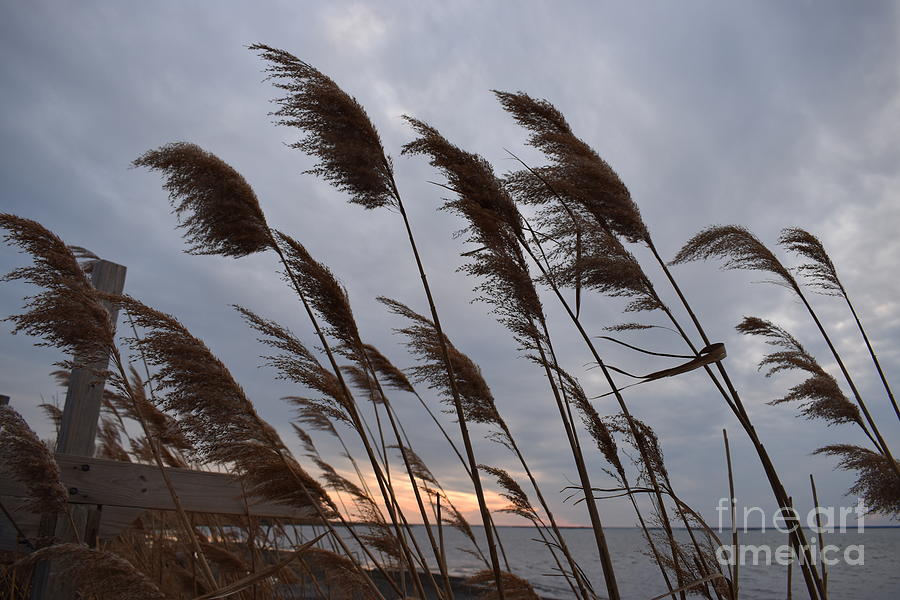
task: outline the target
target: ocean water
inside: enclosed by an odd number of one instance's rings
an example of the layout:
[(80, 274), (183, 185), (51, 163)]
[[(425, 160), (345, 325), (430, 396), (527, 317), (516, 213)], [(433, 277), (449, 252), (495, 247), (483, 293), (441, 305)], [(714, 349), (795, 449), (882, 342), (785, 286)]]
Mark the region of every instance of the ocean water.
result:
[[(900, 600), (900, 528), (869, 528), (862, 532), (826, 533), (824, 543), (839, 548), (829, 552), (827, 556), (839, 559), (837, 564), (828, 567), (828, 595), (831, 600)], [(647, 600), (666, 591), (665, 585), (653, 560), (649, 557), (641, 531), (635, 528), (607, 528), (605, 532), (613, 557), (619, 588), (623, 598)], [(565, 581), (555, 573), (556, 566), (532, 527), (498, 527), (512, 572), (529, 580), (542, 597), (564, 599), (573, 596)], [(783, 599), (787, 597), (787, 566), (772, 564), (741, 564), (739, 572), (741, 597), (756, 600)], [(605, 588), (592, 530), (585, 528), (565, 528), (563, 534), (571, 551), (601, 597), (605, 597)], [(443, 527), (450, 575), (466, 576), (484, 568), (484, 564), (468, 552), (472, 545), (456, 530)], [(787, 543), (785, 534), (770, 530), (766, 532), (750, 531), (740, 534), (740, 545), (769, 546), (773, 551)], [(794, 599), (807, 597), (806, 588), (796, 563), (793, 568), (792, 589)], [(425, 553), (430, 556), (428, 538), (423, 526), (413, 526), (417, 540)], [(472, 528), (486, 554), (481, 527)], [(862, 564), (847, 564), (843, 554), (851, 545), (850, 560)], [(685, 531), (675, 531), (679, 541), (689, 541)], [(722, 532), (719, 537), (726, 543), (730, 538), (730, 532)]]

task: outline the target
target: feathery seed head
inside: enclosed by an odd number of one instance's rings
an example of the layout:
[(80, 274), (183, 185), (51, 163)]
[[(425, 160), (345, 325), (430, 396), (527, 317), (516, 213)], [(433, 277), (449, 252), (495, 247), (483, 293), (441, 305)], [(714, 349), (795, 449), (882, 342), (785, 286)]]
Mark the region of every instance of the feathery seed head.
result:
[(60, 471), (49, 449), (28, 426), (22, 417), (9, 405), (0, 405), (0, 463), (2, 469), (25, 486), (28, 494), (28, 508), (34, 512), (59, 513), (66, 511), (68, 495), (65, 488), (60, 481)]
[(290, 268), (296, 277), (305, 297), (328, 324), (328, 332), (341, 342), (341, 351), (359, 363), (358, 351), (361, 342), (359, 333), (346, 290), (327, 266), (315, 260), (302, 244), (284, 233), (277, 232), (277, 238)]
[(300, 399), (291, 398), (291, 400), (303, 400), (303, 405), (316, 407), (328, 421), (335, 419), (348, 423), (352, 423), (353, 399), (348, 397), (334, 373), (325, 368), (305, 345), (287, 329), (273, 321), (262, 318), (246, 308), (235, 306), (236, 310), (241, 314), (250, 326), (263, 336), (258, 340), (282, 353), (264, 357), (269, 364), (279, 372), (279, 377), (305, 386), (322, 394), (322, 400)]
[(396, 205), (393, 188), (393, 173), (391, 161), (385, 154), (377, 131), (362, 106), (328, 77), (310, 65), (285, 51), (254, 43), (249, 49), (257, 51), (268, 64), (266, 71), (275, 87), (285, 91), (286, 95), (275, 100), (279, 107), (273, 114), (276, 124), (299, 128), (306, 136), (290, 146), (316, 158), (319, 162), (308, 172), (319, 176), (350, 196), (350, 201), (369, 209)]
[(433, 127), (409, 116), (403, 116), (420, 137), (403, 146), (402, 154), (415, 154), (428, 156), (431, 165), (439, 169), (448, 181), (448, 185), (457, 195), (459, 199), (446, 202), (446, 207), (467, 217), (475, 228), (483, 228), (487, 234), (498, 227), (485, 221), (498, 221), (507, 227), (516, 239), (522, 236), (521, 217), (514, 203), (494, 174), (490, 164), (480, 156), (467, 152), (452, 144)]
[(812, 285), (819, 287), (826, 294), (846, 297), (846, 293), (838, 277), (835, 266), (826, 251), (821, 241), (814, 235), (800, 228), (785, 228), (781, 233), (778, 244), (812, 261), (799, 266), (797, 270), (811, 281)]
[(668, 472), (664, 462), (664, 455), (658, 437), (650, 426), (635, 417), (621, 414), (609, 418), (609, 430), (624, 435), (629, 444), (636, 449), (642, 449), (650, 464), (643, 463), (641, 467), (643, 471), (641, 477), (650, 482), (647, 469), (651, 469), (656, 476), (661, 479), (661, 483), (668, 481)]
[(260, 418), (252, 404), (226, 367), (211, 352), (202, 341), (196, 338), (176, 319), (146, 306), (125, 295), (116, 302), (129, 312), (136, 326), (144, 330), (144, 338), (128, 340), (133, 348), (142, 352), (150, 364), (157, 367), (158, 390), (163, 397), (162, 408), (174, 415), (201, 458), (209, 463), (233, 465), (247, 484), (248, 493), (284, 504), (301, 507), (309, 507), (307, 494), (327, 512), (335, 507), (324, 490), (292, 457), (275, 430)]
[(590, 402), (579, 382), (567, 372), (561, 368), (555, 368), (556, 372), (560, 375), (564, 391), (581, 415), (582, 421), (603, 455), (619, 474), (624, 473), (624, 468), (619, 458), (617, 445), (609, 427)]
[(543, 152), (552, 161), (551, 165), (540, 169), (542, 181), (530, 173), (522, 173), (522, 180), (532, 179), (528, 195), (531, 201), (541, 204), (559, 201), (559, 197), (573, 200), (599, 222), (630, 242), (649, 242), (649, 233), (627, 188), (612, 168), (591, 147), (575, 136), (562, 114), (546, 100), (537, 100), (522, 92), (513, 93), (494, 91), (502, 106), (523, 127), (530, 132), (529, 144)]
[(519, 244), (524, 238), (523, 221), (514, 202), (493, 172), (488, 162), (479, 156), (464, 151), (449, 142), (434, 128), (418, 120), (405, 117), (421, 137), (404, 146), (403, 152), (409, 154), (423, 154), (429, 157), (431, 164), (441, 170), (448, 181), (448, 187), (456, 193), (456, 198), (446, 202), (444, 208), (460, 214), (468, 221), (469, 241), (481, 248), (474, 255), (473, 261), (462, 268), (466, 273), (483, 279), (477, 288), (483, 294), (478, 298), (491, 304), (499, 318), (513, 333), (524, 348), (532, 348), (540, 334), (537, 326), (544, 318), (542, 306)]
[(342, 555), (323, 549), (314, 547), (306, 550), (303, 555), (303, 560), (309, 565), (313, 572), (319, 574), (328, 590), (330, 597), (336, 600), (372, 600), (376, 598), (364, 575), (353, 561)]
[(801, 344), (798, 340), (783, 328), (769, 321), (755, 317), (746, 317), (736, 328), (740, 333), (765, 337), (768, 344), (783, 348), (783, 350), (771, 353), (764, 357), (759, 365), (760, 369), (767, 368), (766, 377), (781, 371), (792, 370), (800, 370), (810, 374), (809, 378), (790, 389), (784, 397), (774, 400), (770, 404), (776, 405), (781, 403), (797, 401), (801, 402), (801, 413), (809, 419), (820, 418), (831, 424), (856, 423), (865, 429), (859, 408), (846, 397), (834, 377), (823, 369), (816, 360)]
[(769, 249), (744, 227), (731, 225), (710, 227), (693, 236), (679, 251), (670, 264), (679, 264), (700, 259), (721, 258), (725, 261), (722, 268), (729, 269), (758, 270), (771, 273), (779, 277), (783, 283), (792, 288), (798, 287), (794, 277)]
[(894, 517), (900, 516), (900, 482), (890, 464), (889, 459), (878, 453), (862, 447), (846, 444), (839, 444), (821, 447), (813, 453), (840, 457), (838, 469), (857, 471), (857, 480), (848, 492), (862, 498), (871, 511)]
[[(540, 600), (540, 596), (535, 591), (532, 585), (526, 579), (505, 571), (501, 575), (504, 597), (510, 600)], [(481, 591), (478, 596), (479, 600), (496, 600), (500, 597), (497, 591), (494, 573), (490, 570), (482, 570), (466, 579), (466, 583), (478, 587)]]
[(521, 516), (533, 522), (538, 521), (538, 516), (527, 495), (521, 487), (511, 476), (508, 472), (503, 469), (481, 464), (478, 468), (494, 476), (497, 480), (498, 484), (505, 491), (500, 495), (505, 498), (511, 503), (510, 506), (501, 509), (501, 511)]
[(405, 460), (410, 465), (410, 469), (415, 477), (428, 484), (438, 485), (436, 478), (418, 454), (413, 449), (406, 446), (396, 446), (391, 446), (392, 449), (397, 449), (401, 454)]
[[(384, 304), (393, 312), (410, 320), (411, 325), (395, 330), (407, 338), (406, 345), (421, 363), (410, 369), (414, 380), (427, 383), (430, 389), (437, 389), (446, 403), (451, 401), (449, 378), (443, 358), (439, 335), (432, 322), (396, 300), (381, 297), (377, 300)], [(445, 336), (445, 341), (466, 421), (497, 426), (502, 435), (506, 430), (506, 426), (497, 409), (492, 393), (479, 368), (470, 358), (458, 350)]]
[[(25, 312), (5, 318), (15, 324), (14, 333), (21, 332), (44, 339), (36, 345), (54, 347), (69, 355), (81, 366), (94, 367), (99, 364), (106, 364), (108, 353), (114, 342), (114, 325), (107, 310), (101, 302), (101, 294), (93, 288), (72, 252), (60, 238), (35, 221), (4, 213), (0, 215), (0, 227), (6, 231), (4, 239), (9, 245), (18, 247), (31, 256), (34, 262), (32, 266), (15, 269), (3, 277), (2, 281), (22, 280), (42, 288), (41, 292), (26, 299)], [(60, 366), (72, 367), (71, 361)]]
[(415, 394), (415, 390), (406, 375), (375, 347), (369, 344), (364, 344), (363, 347), (369, 362), (385, 383), (386, 385), (399, 390)]
[(147, 152), (133, 161), (134, 165), (161, 172), (166, 178), (165, 188), (169, 193), (172, 206), (180, 221), (179, 227), (185, 230), (184, 237), (190, 245), (187, 253), (204, 255), (216, 254), (238, 258), (271, 248), (274, 242), (254, 191), (243, 177), (222, 159), (194, 144), (183, 142), (175, 142)]
[(82, 544), (68, 543), (45, 547), (29, 555), (16, 565), (33, 565), (45, 560), (52, 560), (60, 578), (84, 597), (93, 597), (114, 600), (166, 600), (166, 596), (158, 589), (154, 583), (124, 558), (110, 552), (92, 549)]

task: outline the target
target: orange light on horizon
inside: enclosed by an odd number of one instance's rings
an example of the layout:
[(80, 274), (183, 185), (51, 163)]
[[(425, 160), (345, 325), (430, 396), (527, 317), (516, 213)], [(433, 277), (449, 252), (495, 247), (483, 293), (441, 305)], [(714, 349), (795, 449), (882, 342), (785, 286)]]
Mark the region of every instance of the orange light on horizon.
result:
[[(395, 498), (406, 518), (410, 524), (423, 524), (422, 518), (406, 471), (398, 472), (392, 470), (390, 476)], [(470, 491), (445, 488), (444, 492), (447, 498), (469, 523), (475, 527), (483, 525), (475, 491)], [(528, 525), (527, 521), (521, 517), (499, 511), (509, 505), (508, 501), (499, 494), (489, 489), (484, 489), (486, 503), (497, 526), (512, 525)], [(384, 516), (388, 515), (374, 474), (366, 473), (364, 476), (366, 484), (372, 492), (372, 497)], [(420, 487), (420, 495), (428, 513), (429, 523), (434, 524), (434, 512), (432, 501)], [(341, 475), (352, 481), (356, 481), (356, 473), (338, 470)], [(557, 519), (559, 526), (579, 526), (564, 519)], [(348, 498), (344, 497), (346, 503)]]

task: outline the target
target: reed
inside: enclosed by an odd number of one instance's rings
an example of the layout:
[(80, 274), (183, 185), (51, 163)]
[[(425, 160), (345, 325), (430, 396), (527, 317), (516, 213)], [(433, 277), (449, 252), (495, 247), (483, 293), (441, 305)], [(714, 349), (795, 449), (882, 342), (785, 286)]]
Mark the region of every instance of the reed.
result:
[[(590, 219), (591, 228), (602, 230), (610, 240), (615, 240), (620, 237), (628, 242), (646, 245), (679, 298), (707, 349), (712, 348), (712, 343), (681, 288), (655, 246), (649, 230), (627, 188), (612, 168), (589, 146), (575, 135), (561, 113), (548, 102), (535, 99), (524, 93), (495, 92), (504, 108), (530, 133), (529, 144), (542, 151), (551, 161), (550, 165), (508, 176), (512, 185), (518, 186), (520, 199), (545, 207), (545, 215), (550, 225), (560, 222), (559, 215), (568, 218), (568, 227), (576, 241), (574, 259), (577, 266), (583, 253), (578, 242), (582, 237), (579, 212)], [(771, 458), (758, 437), (740, 398), (721, 360), (716, 360), (714, 366), (722, 380), (718, 380), (709, 363), (702, 365), (712, 382), (748, 434), (761, 461), (779, 505), (787, 509), (787, 496)], [(628, 283), (612, 280), (619, 295), (658, 300), (652, 284), (640, 267), (632, 263), (632, 276), (624, 278)], [(579, 287), (576, 287), (576, 310), (566, 309), (604, 373), (622, 407), (623, 402), (612, 379), (578, 320)], [(673, 312), (660, 301), (655, 306), (663, 312), (699, 361), (701, 354)], [(821, 584), (814, 570), (804, 566), (804, 577), (811, 598), (820, 596)], [(792, 543), (796, 551), (804, 551), (807, 546), (802, 531), (798, 531)], [(622, 256), (622, 244), (615, 244), (617, 256)], [(626, 329), (640, 329), (646, 326), (629, 324)], [(604, 271), (615, 274), (622, 272), (620, 267)], [(554, 289), (557, 297), (565, 304), (563, 296)], [(643, 302), (633, 306), (640, 309)]]
[(820, 319), (794, 276), (769, 249), (764, 246), (755, 236), (743, 227), (735, 226), (719, 226), (709, 228), (697, 234), (686, 243), (673, 260), (675, 264), (703, 258), (720, 257), (726, 259), (723, 268), (757, 270), (767, 272), (777, 277), (777, 282), (792, 290), (802, 302), (823, 338), (837, 363), (852, 394), (864, 417), (879, 450), (893, 467), (896, 475), (900, 480), (900, 469), (871, 414), (842, 358)]
[[(233, 307), (266, 350), (262, 362), (297, 390), (283, 399), (296, 411), (289, 428), (302, 452), (295, 454), (224, 364), (176, 318), (127, 295), (101, 294), (85, 277), (99, 258), (85, 248), (72, 247), (35, 221), (0, 213), (6, 243), (29, 255), (33, 263), (4, 277), (38, 286), (21, 313), (6, 318), (13, 328), (67, 354), (55, 376), (64, 386), (71, 368), (91, 368), (110, 383), (102, 398), (96, 455), (118, 461), (154, 464), (160, 470), (177, 511), (144, 513), (139, 523), (95, 548), (20, 535), (34, 552), (6, 562), (2, 580), (12, 598), (25, 598), (30, 567), (50, 558), (83, 596), (95, 598), (289, 598), (297, 594), (332, 599), (438, 598), (533, 599), (539, 595), (507, 553), (496, 526), (496, 512), (528, 521), (573, 598), (621, 598), (615, 566), (621, 555), (604, 533), (605, 501), (627, 496), (657, 569), (660, 597), (738, 600), (740, 568), (723, 569), (713, 555), (721, 541), (700, 515), (680, 498), (652, 423), (630, 411), (630, 387), (656, 384), (702, 368), (755, 448), (778, 505), (796, 516), (792, 499), (759, 435), (725, 366), (725, 347), (711, 340), (669, 266), (708, 257), (724, 259), (724, 268), (767, 272), (799, 299), (834, 358), (844, 382), (827, 371), (793, 333), (761, 317), (745, 317), (736, 329), (774, 347), (758, 365), (767, 377), (791, 370), (806, 377), (770, 404), (797, 404), (803, 417), (859, 427), (872, 447), (832, 443), (816, 450), (857, 475), (852, 491), (883, 515), (900, 515), (900, 467), (843, 358), (801, 282), (845, 301), (895, 414), (900, 416), (887, 376), (822, 241), (799, 227), (782, 230), (780, 244), (806, 261), (793, 271), (744, 227), (709, 227), (690, 239), (669, 264), (663, 260), (631, 192), (609, 163), (577, 135), (554, 105), (522, 93), (494, 92), (501, 105), (528, 133), (528, 143), (545, 155), (548, 164), (532, 167), (511, 153), (522, 168), (498, 178), (487, 159), (456, 146), (429, 123), (405, 116), (414, 134), (400, 154), (427, 160), (444, 178), (437, 186), (450, 195), (440, 208), (463, 220), (466, 233), (463, 272), (473, 281), (474, 295), (510, 333), (524, 362), (546, 381), (547, 410), (558, 416), (578, 479), (564, 495), (550, 494), (533, 463), (533, 449), (505, 418), (515, 401), (491, 389), (486, 375), (445, 330), (390, 158), (366, 109), (328, 76), (284, 50), (254, 44), (276, 90), (274, 122), (301, 134), (291, 146), (315, 159), (309, 173), (336, 187), (356, 206), (398, 212), (428, 307), (424, 314), (395, 299), (375, 299), (404, 322), (398, 329), (413, 365), (403, 370), (366, 339), (344, 282), (300, 240), (271, 225), (252, 186), (236, 169), (211, 152), (189, 142), (171, 143), (140, 155), (133, 164), (160, 174), (189, 253), (234, 258), (269, 252), (314, 335), (312, 343), (249, 307)], [(30, 511), (68, 515), (69, 501), (52, 454), (13, 409), (0, 406), (0, 463), (28, 489)], [(203, 515), (186, 512), (168, 475), (173, 467), (227, 471), (240, 483), (247, 515)], [(421, 411), (474, 494), (486, 542), (483, 546), (452, 495), (445, 472), (433, 472), (420, 453)], [(560, 523), (558, 503), (571, 499), (587, 512), (599, 566), (578, 561)], [(804, 531), (789, 534), (810, 600), (828, 598), (826, 566), (812, 561)], [(251, 517), (253, 497), (313, 511), (312, 531)], [(483, 567), (463, 585), (453, 579), (444, 527), (458, 529)], [(652, 357), (679, 358), (681, 364), (636, 375), (612, 364), (601, 343)], [(617, 335), (659, 327), (673, 330), (690, 352), (674, 355), (623, 341)], [(559, 329), (575, 328), (577, 348), (601, 374), (599, 389), (562, 363)], [(605, 297), (617, 298), (633, 322), (601, 324), (600, 337), (585, 309)], [(477, 430), (509, 451), (510, 464), (483, 464)], [(736, 545), (734, 489), (743, 472), (733, 467), (728, 437), (723, 430), (732, 518), (731, 544)], [(132, 333), (117, 339), (107, 304), (125, 313)], [(677, 310), (664, 302), (655, 284), (660, 276), (680, 301)], [(490, 486), (508, 503), (492, 513), (485, 496)], [(631, 250), (632, 243), (649, 249), (653, 274)], [(603, 415), (596, 400), (611, 395), (617, 412)], [(544, 307), (549, 300), (563, 311), (561, 324)], [(602, 572), (604, 591), (594, 590), (590, 575)], [(49, 420), (59, 422), (59, 408), (43, 404)], [(320, 450), (323, 440), (342, 451), (335, 456)], [(425, 543), (416, 538), (413, 521), (424, 526)], [(453, 433), (443, 413), (454, 417), (459, 434)]]
[[(509, 428), (500, 414), (492, 393), (479, 368), (471, 359), (456, 348), (451, 341), (444, 339), (457, 381), (457, 387), (467, 422), (490, 426), (491, 430), (487, 437), (510, 450), (516, 457), (524, 470), (550, 522), (553, 540), (563, 553), (582, 595), (587, 593), (585, 583), (579, 576), (580, 569), (572, 556), (540, 487)], [(406, 337), (408, 350), (421, 361), (409, 370), (416, 380), (441, 391), (447, 400), (451, 397), (445, 369), (441, 363), (441, 346), (437, 339), (438, 334), (431, 321), (399, 302), (382, 297), (378, 299), (394, 313), (406, 318), (411, 324), (397, 330)], [(496, 467), (489, 467), (487, 471), (497, 477)], [(537, 514), (532, 511), (518, 514)]]
[(894, 396), (888, 381), (867, 334), (845, 288), (838, 275), (836, 267), (819, 239), (811, 233), (799, 228), (785, 228), (778, 240), (781, 246), (811, 261), (796, 268), (811, 284), (826, 295), (834, 295), (844, 299), (852, 315), (881, 381), (896, 416), (900, 421), (900, 409)]
[[(391, 161), (384, 152), (377, 131), (360, 105), (320, 71), (284, 51), (258, 44), (249, 48), (258, 51), (270, 64), (268, 70), (277, 87), (286, 91), (288, 95), (277, 100), (281, 108), (273, 114), (279, 118), (278, 124), (299, 128), (308, 134), (293, 146), (316, 156), (320, 161), (312, 171), (350, 194), (351, 201), (370, 209), (388, 206), (396, 208), (401, 214), (427, 299), (435, 327), (442, 336), (442, 330), (435, 303), (401, 197), (394, 179)], [(473, 448), (459, 401), (456, 385), (446, 348), (441, 340), (444, 361), (457, 410), (458, 422), (483, 523), (499, 598), (504, 600), (499, 562), (492, 532), (490, 514), (485, 501)]]

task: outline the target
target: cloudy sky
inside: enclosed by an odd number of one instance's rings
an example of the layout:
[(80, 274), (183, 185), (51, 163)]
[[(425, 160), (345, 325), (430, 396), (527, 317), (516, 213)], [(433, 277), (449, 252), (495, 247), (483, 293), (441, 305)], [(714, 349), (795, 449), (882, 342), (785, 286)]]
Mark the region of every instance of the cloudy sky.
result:
[[(170, 141), (189, 140), (217, 154), (241, 172), (255, 188), (270, 222), (298, 238), (339, 276), (349, 292), (364, 335), (404, 367), (412, 363), (391, 330), (401, 324), (372, 299), (383, 294), (427, 310), (400, 220), (394, 212), (366, 212), (305, 171), (313, 163), (288, 146), (299, 134), (271, 124), (273, 89), (264, 79), (262, 62), (245, 47), (255, 41), (282, 48), (323, 70), (364, 105), (381, 132), (417, 234), (445, 327), (457, 346), (479, 363), (501, 410), (566, 524), (585, 524), (588, 516), (556, 492), (577, 479), (542, 373), (518, 357), (514, 343), (481, 304), (471, 304), (473, 282), (457, 271), (465, 246), (451, 235), (464, 226), (454, 215), (437, 212), (442, 192), (426, 181), (440, 178), (421, 158), (399, 157), (400, 146), (412, 137), (399, 115), (410, 114), (435, 125), (452, 141), (491, 160), (499, 174), (515, 168), (504, 148), (537, 165), (541, 158), (524, 147), (524, 135), (498, 106), (489, 90), (521, 90), (552, 101), (627, 183), (664, 255), (671, 257), (688, 237), (708, 224), (742, 223), (773, 245), (782, 227), (802, 226), (822, 237), (851, 292), (890, 379), (900, 368), (900, 329), (897, 225), (900, 221), (900, 84), (897, 6), (887, 2), (654, 3), (651, 7), (602, 2), (437, 2), (317, 3), (46, 2), (5, 2), (0, 9), (0, 132), (2, 143), (0, 209), (39, 221), (66, 240), (128, 267), (127, 291), (156, 308), (176, 315), (227, 363), (267, 419), (296, 447), (287, 424), (291, 410), (278, 398), (301, 391), (275, 379), (257, 356), (263, 351), (229, 305), (236, 302), (281, 322), (312, 344), (311, 329), (267, 254), (236, 260), (186, 255), (158, 175), (128, 168), (138, 154)], [(794, 332), (829, 370), (834, 366), (802, 307), (782, 288), (756, 282), (760, 274), (720, 271), (710, 262), (676, 268), (712, 336), (728, 345), (727, 363), (759, 432), (798, 505), (809, 507), (808, 474), (816, 475), (823, 504), (855, 505), (845, 493), (853, 478), (811, 451), (827, 443), (864, 443), (857, 431), (795, 418), (796, 407), (765, 405), (800, 380), (789, 374), (766, 379), (754, 367), (766, 348), (756, 340), (739, 338), (732, 327), (746, 314), (774, 319)], [(629, 407), (659, 433), (676, 488), (685, 500), (716, 523), (715, 505), (728, 491), (720, 431), (727, 428), (733, 441), (741, 505), (773, 507), (757, 458), (735, 420), (700, 371), (628, 392)], [(7, 323), (0, 334), (0, 389), (45, 438), (52, 431), (36, 404), (64, 394), (48, 375), (61, 355), (23, 335), (11, 337)], [(888, 439), (900, 450), (898, 427), (845, 308), (833, 298), (814, 298)], [(421, 409), (400, 393), (394, 401), (419, 453), (466, 506), (469, 491), (460, 469)], [(550, 296), (545, 297), (554, 340), (567, 366), (592, 395), (607, 392), (598, 372), (586, 369), (590, 357)], [(585, 299), (584, 317), (592, 335), (626, 320), (619, 301), (592, 295)], [(646, 372), (673, 365), (670, 359), (648, 360), (600, 343), (609, 363)], [(506, 451), (478, 437), (478, 459), (519, 472)], [(7, 282), (0, 287), (0, 314), (16, 313), (28, 288)], [(631, 526), (635, 518), (626, 504), (611, 501), (601, 506), (606, 524)], [(684, 352), (675, 336), (630, 335), (627, 340), (663, 351)], [(9, 249), (0, 249), (0, 266), (5, 272), (27, 261)], [(590, 457), (597, 484), (607, 483), (598, 456)], [(343, 469), (332, 441), (321, 439), (322, 448)], [(675, 306), (657, 271), (647, 262), (647, 271)], [(613, 400), (598, 400), (600, 413), (614, 413)]]

